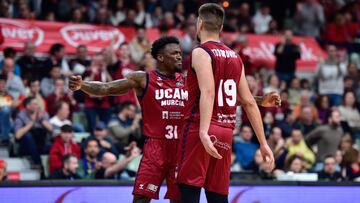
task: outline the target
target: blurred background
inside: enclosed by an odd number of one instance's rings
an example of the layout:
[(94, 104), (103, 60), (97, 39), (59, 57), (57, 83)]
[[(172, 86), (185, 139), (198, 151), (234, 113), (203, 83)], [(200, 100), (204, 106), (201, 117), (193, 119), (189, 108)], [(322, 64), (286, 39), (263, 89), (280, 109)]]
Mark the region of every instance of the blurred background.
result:
[(172, 0), (0, 0), (0, 156), (0, 181), (63, 179), (67, 180), (82, 179), (116, 179), (131, 183), (135, 178), (144, 141), (141, 128), (141, 110), (134, 92), (118, 97), (91, 97), (79, 92), (72, 92), (67, 89), (68, 75), (82, 75), (85, 80), (108, 81), (119, 79), (136, 70), (150, 71), (156, 68), (156, 63), (149, 52), (153, 41), (161, 36), (174, 35), (180, 39), (183, 52), (184, 68), (189, 64), (189, 54), (196, 45), (196, 12), (200, 5), (206, 2), (220, 3), (227, 12), (222, 37), (223, 42), (236, 51), (242, 57), (251, 93), (258, 96), (274, 91), (280, 94), (282, 101), (281, 108), (261, 108), (266, 136), (276, 158), (276, 170), (266, 172), (254, 133), (245, 114), (238, 108), (238, 120), (234, 135), (231, 177), (233, 183), (245, 181), (262, 180), (322, 181), (343, 182), (360, 180), (360, 87), (360, 0), (238, 0), (222, 1)]

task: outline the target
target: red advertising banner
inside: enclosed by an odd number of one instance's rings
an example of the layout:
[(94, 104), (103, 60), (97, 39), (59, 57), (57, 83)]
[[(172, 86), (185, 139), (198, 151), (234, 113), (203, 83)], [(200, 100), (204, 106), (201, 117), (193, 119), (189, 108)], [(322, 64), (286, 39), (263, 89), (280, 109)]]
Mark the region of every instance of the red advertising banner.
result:
[[(30, 40), (35, 42), (37, 49), (37, 53), (48, 53), (51, 45), (55, 43), (61, 43), (66, 45), (65, 53), (70, 54), (74, 54), (77, 46), (81, 44), (87, 45), (88, 49), (91, 54), (109, 46), (112, 39), (116, 36), (114, 40), (114, 49), (123, 42), (129, 42), (135, 35), (135, 30), (130, 28), (107, 26), (99, 26), (88, 24), (82, 24), (64, 23), (44, 21), (31, 21), (0, 18), (0, 26), (4, 41), (0, 48), (1, 51), (6, 47), (12, 47), (21, 52), (25, 42)], [(280, 36), (258, 35), (248, 35), (249, 39), (249, 47), (244, 51), (253, 59), (255, 63), (264, 65), (267, 67), (273, 67), (275, 62), (275, 58), (273, 54), (276, 43), (280, 41)], [(301, 71), (314, 71), (319, 57), (325, 58), (324, 52), (313, 38), (301, 37), (295, 37), (294, 40), (301, 48), (301, 59), (298, 63), (298, 69)], [(159, 37), (159, 33), (157, 29), (147, 29), (148, 38), (153, 41)], [(181, 30), (172, 30), (170, 34), (178, 36), (184, 35)], [(234, 34), (230, 34), (232, 38), (236, 36)]]

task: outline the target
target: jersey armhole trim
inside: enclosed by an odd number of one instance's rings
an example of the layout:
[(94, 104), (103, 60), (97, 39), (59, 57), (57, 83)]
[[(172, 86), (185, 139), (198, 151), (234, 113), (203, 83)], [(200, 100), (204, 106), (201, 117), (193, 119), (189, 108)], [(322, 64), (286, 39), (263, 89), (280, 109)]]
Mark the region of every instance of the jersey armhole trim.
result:
[[(215, 60), (214, 62), (213, 57), (213, 56), (211, 51), (207, 48), (200, 46), (199, 46), (195, 48), (200, 48), (207, 52), (209, 55), (211, 59), (212, 67), (214, 67)], [(192, 59), (191, 57), (190, 64), (190, 70), (192, 70), (195, 74), (195, 71), (193, 67), (191, 62), (192, 60)]]
[(138, 100), (142, 100), (146, 94), (147, 92), (149, 81), (149, 73), (146, 72), (146, 82), (145, 87), (143, 91), (142, 95), (138, 96)]

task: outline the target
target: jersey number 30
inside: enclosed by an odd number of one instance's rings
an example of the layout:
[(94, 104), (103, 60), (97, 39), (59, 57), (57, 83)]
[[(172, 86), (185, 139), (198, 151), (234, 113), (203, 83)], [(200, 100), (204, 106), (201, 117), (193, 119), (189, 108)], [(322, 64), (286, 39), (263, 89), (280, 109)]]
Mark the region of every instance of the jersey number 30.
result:
[(218, 100), (218, 106), (222, 107), (223, 105), (224, 107), (224, 96), (223, 91), (225, 94), (225, 100), (228, 106), (236, 106), (237, 96), (236, 92), (237, 94), (236, 84), (234, 80), (233, 79), (229, 79), (224, 82), (221, 78), (219, 86), (217, 98)]
[(164, 136), (168, 139), (178, 139), (178, 135), (177, 130), (178, 126), (177, 125), (173, 126), (172, 125), (168, 125), (164, 128), (167, 130), (167, 134)]

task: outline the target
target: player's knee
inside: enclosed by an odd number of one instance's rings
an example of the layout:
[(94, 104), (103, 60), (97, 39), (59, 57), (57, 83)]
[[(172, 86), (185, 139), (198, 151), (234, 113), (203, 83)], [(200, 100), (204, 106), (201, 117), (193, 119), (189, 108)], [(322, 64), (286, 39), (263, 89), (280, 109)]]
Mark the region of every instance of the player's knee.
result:
[(205, 192), (208, 203), (228, 203), (228, 196), (206, 190)]
[(133, 202), (134, 203), (150, 203), (150, 201), (151, 199), (147, 197), (139, 195), (134, 195)]

